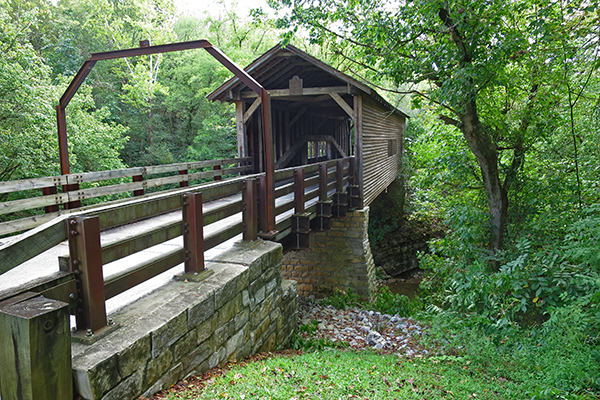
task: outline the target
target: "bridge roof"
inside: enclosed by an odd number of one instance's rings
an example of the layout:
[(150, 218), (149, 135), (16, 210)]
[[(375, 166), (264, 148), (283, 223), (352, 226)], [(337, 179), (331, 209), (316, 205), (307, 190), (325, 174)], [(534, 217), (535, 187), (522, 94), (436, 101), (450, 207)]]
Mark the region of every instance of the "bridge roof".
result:
[[(291, 77), (298, 76), (303, 79), (303, 87), (308, 88), (348, 86), (349, 92), (359, 90), (377, 101), (388, 109), (397, 113), (404, 117), (408, 117), (407, 115), (390, 104), (374, 90), (364, 83), (357, 80), (330, 66), (290, 44), (286, 46), (276, 45), (250, 64), (244, 70), (268, 90), (288, 89)], [(232, 77), (206, 97), (210, 100), (215, 101), (230, 102), (239, 101), (245, 92), (251, 92), (248, 87), (236, 77)]]

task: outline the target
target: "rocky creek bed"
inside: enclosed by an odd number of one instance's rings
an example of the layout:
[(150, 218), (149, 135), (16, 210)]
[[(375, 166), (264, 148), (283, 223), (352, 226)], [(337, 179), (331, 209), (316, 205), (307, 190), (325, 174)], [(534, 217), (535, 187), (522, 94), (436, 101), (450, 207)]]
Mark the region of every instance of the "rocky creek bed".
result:
[(381, 314), (380, 312), (361, 310), (357, 308), (351, 308), (344, 310), (337, 309), (332, 306), (325, 306), (311, 300), (300, 300), (299, 305), (299, 322), (298, 335), (307, 340), (311, 339), (316, 340), (322, 339), (344, 345), (356, 350), (367, 349), (409, 357), (425, 356), (429, 352), (419, 343), (425, 329), (415, 319), (394, 315)]

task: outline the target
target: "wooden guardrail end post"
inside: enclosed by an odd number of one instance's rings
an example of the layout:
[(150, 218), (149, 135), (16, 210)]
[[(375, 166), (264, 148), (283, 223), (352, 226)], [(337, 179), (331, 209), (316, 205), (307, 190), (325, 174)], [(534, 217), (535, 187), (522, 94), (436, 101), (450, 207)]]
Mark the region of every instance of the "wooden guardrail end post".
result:
[(39, 295), (10, 305), (0, 306), (0, 378), (2, 390), (2, 398), (6, 400), (21, 399), (71, 399), (73, 395), (71, 360), (71, 342), (69, 332), (69, 312), (67, 303), (45, 298)]

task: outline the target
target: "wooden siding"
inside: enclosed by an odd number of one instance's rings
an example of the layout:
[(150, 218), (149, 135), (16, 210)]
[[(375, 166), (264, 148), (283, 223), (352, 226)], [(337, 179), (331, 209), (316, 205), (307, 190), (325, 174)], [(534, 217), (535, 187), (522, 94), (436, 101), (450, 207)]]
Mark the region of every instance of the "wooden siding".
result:
[[(363, 96), (362, 116), (362, 178), (363, 204), (367, 206), (396, 179), (400, 163), (399, 162), (402, 151), (405, 119), (384, 107), (369, 96)], [(390, 155), (390, 144), (392, 150)]]

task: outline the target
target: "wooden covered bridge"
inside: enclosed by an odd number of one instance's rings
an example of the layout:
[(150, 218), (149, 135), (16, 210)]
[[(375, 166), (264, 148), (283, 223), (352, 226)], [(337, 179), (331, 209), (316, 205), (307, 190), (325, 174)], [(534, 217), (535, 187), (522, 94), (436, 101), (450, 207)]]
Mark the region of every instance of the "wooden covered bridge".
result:
[[(83, 66), (57, 107), (62, 172), (59, 176), (0, 182), (0, 193), (20, 193), (22, 198), (0, 203), (0, 216), (8, 217), (0, 225), (0, 283), (3, 275), (67, 240), (70, 254), (61, 258), (60, 268), (42, 278), (0, 290), (0, 344), (2, 399), (10, 399), (16, 387), (14, 373), (7, 377), (7, 363), (16, 361), (5, 330), (15, 326), (3, 311), (41, 296), (65, 304), (61, 309), (76, 317), (74, 339), (90, 344), (114, 330), (106, 314), (105, 301), (183, 263), (185, 272), (181, 279), (196, 281), (211, 276), (211, 268), (205, 268), (204, 252), (240, 235), (243, 240), (289, 241), (291, 248), (311, 248), (310, 232), (336, 230), (335, 218), (344, 218), (349, 212), (361, 213), (398, 175), (406, 115), (388, 103), (372, 89), (291, 45), (274, 47), (243, 70), (204, 40), (95, 54)], [(66, 114), (67, 104), (98, 60), (204, 47), (236, 75), (208, 96), (211, 100), (236, 103), (238, 158), (72, 174), (68, 164)], [(135, 263), (108, 277), (103, 267), (165, 242), (178, 240), (177, 244), (162, 254)], [(106, 232), (130, 223), (166, 215), (170, 216), (131, 235), (111, 241), (103, 239)], [(76, 390), (85, 398), (106, 398), (120, 383), (102, 393), (87, 388), (88, 381)], [(49, 362), (29, 353), (29, 367), (44, 366), (51, 368)], [(144, 382), (137, 395), (158, 389), (157, 382)], [(133, 197), (96, 204), (98, 197), (116, 195)], [(45, 213), (15, 218), (24, 213), (44, 207)], [(119, 370), (119, 375), (124, 381), (133, 377)], [(44, 390), (64, 390), (47, 383)], [(18, 382), (33, 389), (35, 382)], [(199, 366), (181, 372), (187, 374)], [(237, 336), (232, 333), (227, 343)]]

